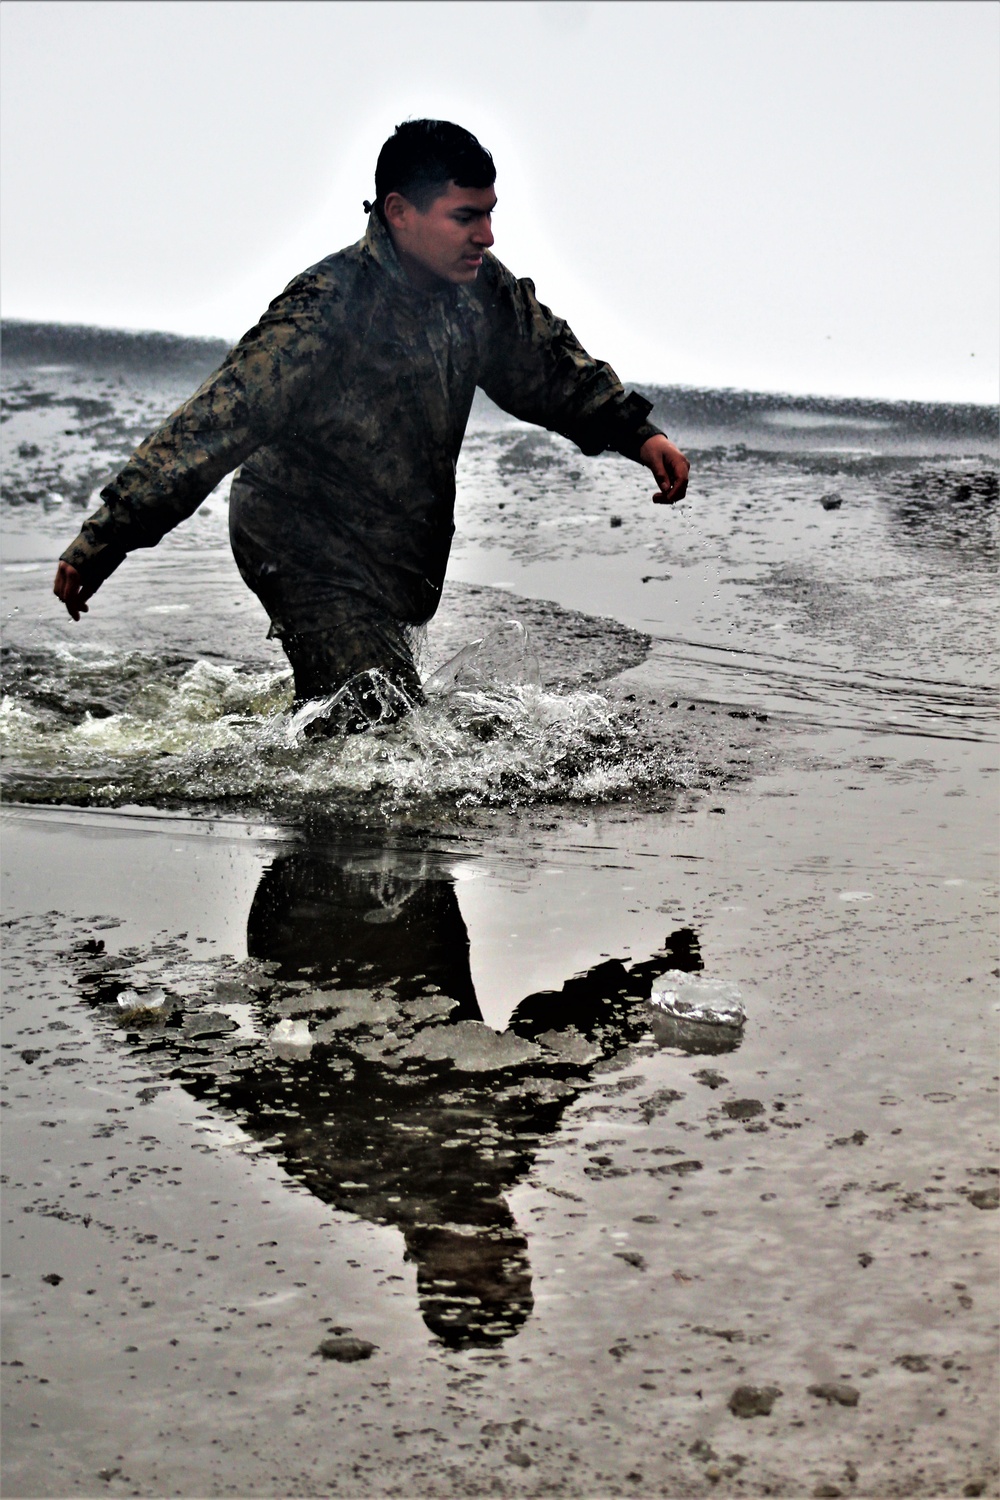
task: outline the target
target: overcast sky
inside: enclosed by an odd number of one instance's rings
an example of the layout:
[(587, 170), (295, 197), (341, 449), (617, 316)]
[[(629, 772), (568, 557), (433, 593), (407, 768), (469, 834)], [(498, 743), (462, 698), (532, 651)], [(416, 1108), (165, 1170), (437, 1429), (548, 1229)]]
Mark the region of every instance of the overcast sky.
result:
[(833, 394), (994, 401), (998, 390), (998, 8), (991, 0), (707, 3), (452, 0), (448, 3), (263, 0), (6, 0), (2, 7), (3, 312), (8, 316), (238, 337), (296, 271), (361, 236), (378, 148), (397, 122), (419, 114), (455, 119), (477, 133), (498, 161), (496, 252), (572, 325), (587, 346), (633, 380)]

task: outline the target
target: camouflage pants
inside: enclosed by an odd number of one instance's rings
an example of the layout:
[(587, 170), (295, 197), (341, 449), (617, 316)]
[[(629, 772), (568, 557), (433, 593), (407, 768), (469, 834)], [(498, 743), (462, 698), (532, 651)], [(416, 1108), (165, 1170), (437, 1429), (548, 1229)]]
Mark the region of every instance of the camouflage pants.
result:
[(282, 633), (281, 644), (293, 668), (296, 708), (312, 700), (335, 698), (327, 710), (307, 725), (305, 733), (310, 736), (360, 732), (378, 724), (392, 723), (426, 701), (404, 625), (388, 617), (360, 612), (325, 629)]

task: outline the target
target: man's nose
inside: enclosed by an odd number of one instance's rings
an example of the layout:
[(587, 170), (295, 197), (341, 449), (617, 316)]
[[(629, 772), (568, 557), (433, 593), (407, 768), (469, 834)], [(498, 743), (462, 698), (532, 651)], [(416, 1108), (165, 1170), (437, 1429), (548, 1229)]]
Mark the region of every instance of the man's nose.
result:
[(475, 243), (483, 248), (488, 248), (493, 245), (495, 241), (490, 221), (484, 218), (477, 225), (473, 236)]

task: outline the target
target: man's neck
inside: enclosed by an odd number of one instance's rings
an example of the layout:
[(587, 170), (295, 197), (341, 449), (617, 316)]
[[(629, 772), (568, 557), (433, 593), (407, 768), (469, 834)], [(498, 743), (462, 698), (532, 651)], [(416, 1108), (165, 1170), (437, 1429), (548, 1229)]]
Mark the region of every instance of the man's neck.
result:
[(447, 282), (399, 247), (390, 229), (386, 224), (385, 228), (398, 260), (409, 282), (417, 289), (424, 292), (431, 292), (439, 290), (446, 286)]

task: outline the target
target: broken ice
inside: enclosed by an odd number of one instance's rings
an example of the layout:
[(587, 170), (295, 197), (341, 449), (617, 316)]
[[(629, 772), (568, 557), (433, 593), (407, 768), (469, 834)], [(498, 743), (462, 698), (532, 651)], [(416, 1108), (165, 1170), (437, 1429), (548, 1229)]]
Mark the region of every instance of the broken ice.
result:
[(159, 1009), (165, 1004), (166, 996), (164, 989), (153, 989), (140, 992), (132, 988), (126, 988), (120, 992), (117, 998), (117, 1005), (123, 1011), (145, 1010), (154, 1011)]
[(286, 1018), (279, 1021), (269, 1034), (268, 1039), (275, 1054), (287, 1060), (309, 1056), (313, 1043), (308, 1020)]
[(731, 982), (708, 978), (695, 974), (678, 974), (664, 981), (651, 995), (652, 1004), (669, 1015), (683, 1020), (730, 1027), (742, 1027), (745, 1021), (746, 1013), (739, 990)]

